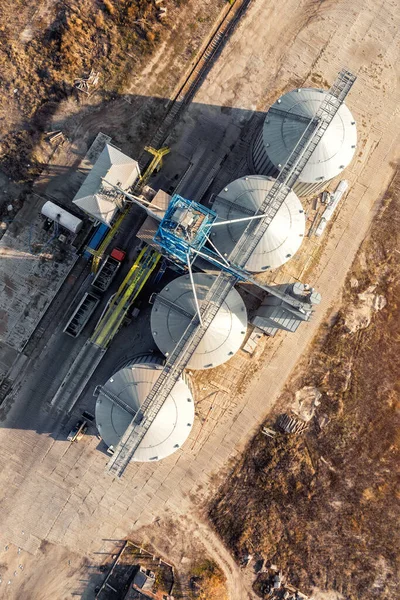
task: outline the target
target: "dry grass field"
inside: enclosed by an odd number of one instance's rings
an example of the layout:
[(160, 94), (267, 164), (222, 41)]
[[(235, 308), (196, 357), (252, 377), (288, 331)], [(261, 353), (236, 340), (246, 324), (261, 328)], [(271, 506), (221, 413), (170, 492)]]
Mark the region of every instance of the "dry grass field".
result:
[[(0, 70), (1, 74), (0, 97), (0, 168), (12, 179), (21, 182), (29, 181), (41, 171), (40, 158), (35, 155), (35, 150), (53, 117), (60, 109), (62, 102), (71, 99), (80, 106), (81, 118), (93, 102), (104, 105), (117, 96), (127, 92), (132, 83), (147, 69), (146, 84), (154, 84), (150, 67), (152, 58), (165, 43), (169, 43), (169, 51), (162, 53), (175, 60), (166, 65), (159, 86), (167, 95), (173, 89), (187, 65), (194, 56), (224, 4), (224, 0), (213, 2), (208, 0), (200, 5), (192, 1), (168, 0), (166, 18), (160, 19), (158, 15), (159, 8), (153, 0), (86, 0), (25, 2), (21, 0), (4, 0), (0, 6)], [(99, 74), (99, 83), (92, 102), (73, 86), (77, 79), (89, 76), (91, 70)], [(69, 114), (76, 112), (76, 107), (69, 106)], [(156, 59), (162, 63), (162, 56)]]
[[(397, 172), (371, 230), (370, 236), (362, 246), (348, 278), (343, 297), (343, 307), (331, 323), (323, 326), (310, 355), (297, 369), (274, 411), (276, 416), (292, 406), (295, 393), (307, 386), (317, 387), (323, 395), (306, 434), (299, 437), (282, 436), (273, 440), (260, 434), (253, 440), (212, 503), (209, 514), (214, 526), (239, 560), (247, 551), (276, 563), (302, 591), (309, 592), (314, 587), (335, 590), (350, 600), (392, 600), (398, 594), (400, 558), (399, 550), (400, 532), (399, 490), (400, 360), (398, 349), (400, 334), (399, 296), (400, 289), (400, 176)], [(262, 575), (255, 585), (255, 590), (262, 591)]]

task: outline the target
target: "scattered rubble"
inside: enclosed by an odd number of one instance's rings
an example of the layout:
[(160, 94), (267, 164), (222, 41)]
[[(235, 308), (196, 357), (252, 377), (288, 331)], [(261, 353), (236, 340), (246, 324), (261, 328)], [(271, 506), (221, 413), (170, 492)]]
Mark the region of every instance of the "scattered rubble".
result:
[(296, 416), (306, 422), (309, 422), (313, 418), (316, 409), (320, 404), (321, 393), (316, 387), (310, 386), (306, 386), (295, 392), (295, 401), (292, 410)]
[(353, 334), (360, 330), (365, 329), (368, 327), (371, 321), (373, 314), (380, 311), (385, 307), (387, 302), (385, 296), (375, 293), (376, 286), (371, 284), (366, 291), (357, 295), (357, 304), (350, 305), (346, 312), (345, 319), (345, 326), (348, 333)]
[(286, 433), (291, 434), (301, 434), (306, 430), (308, 426), (306, 422), (293, 416), (289, 416), (288, 414), (283, 414), (278, 417), (277, 423), (277, 427)]
[(79, 78), (74, 81), (74, 87), (80, 91), (88, 95), (94, 91), (98, 86), (100, 76), (100, 72), (96, 72), (92, 69), (90, 72), (89, 76), (85, 78), (86, 77)]
[(308, 597), (286, 581), (286, 578), (280, 569), (278, 569), (276, 565), (271, 565), (261, 571), (254, 585), (256, 591), (260, 593), (264, 599), (273, 600), (307, 600)]

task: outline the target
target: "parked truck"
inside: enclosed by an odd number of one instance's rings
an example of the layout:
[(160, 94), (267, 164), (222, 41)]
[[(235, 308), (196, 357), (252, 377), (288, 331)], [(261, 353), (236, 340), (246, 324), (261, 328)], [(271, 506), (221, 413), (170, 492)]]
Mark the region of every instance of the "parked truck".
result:
[(86, 292), (74, 311), (63, 330), (64, 332), (73, 337), (78, 337), (96, 308), (100, 301), (100, 297), (91, 292)]
[(92, 291), (86, 292), (72, 314), (63, 331), (73, 337), (78, 337), (94, 312), (100, 301), (102, 293), (106, 291), (110, 285), (127, 253), (115, 247), (110, 254), (105, 259), (102, 263), (91, 285)]
[(102, 293), (107, 290), (120, 267), (123, 260), (124, 260), (126, 253), (118, 248), (114, 248), (110, 254), (105, 259), (102, 263), (91, 285), (96, 290)]

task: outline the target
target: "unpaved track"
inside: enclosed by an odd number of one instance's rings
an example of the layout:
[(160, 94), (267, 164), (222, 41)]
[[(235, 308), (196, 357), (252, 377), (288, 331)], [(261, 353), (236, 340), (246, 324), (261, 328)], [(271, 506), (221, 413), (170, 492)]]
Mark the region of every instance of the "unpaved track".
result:
[[(398, 86), (398, 68), (400, 17), (397, 3), (390, 0), (378, 4), (372, 0), (338, 0), (318, 4), (286, 0), (279, 4), (258, 0), (253, 0), (252, 5), (194, 99), (193, 103), (248, 109), (261, 108), (294, 85), (326, 85), (343, 65), (360, 75), (348, 103), (357, 121), (359, 136), (358, 153), (345, 175), (350, 182), (350, 191), (340, 209), (310, 282), (322, 293), (323, 303), (311, 323), (292, 336), (280, 336), (274, 340), (265, 364), (242, 395), (236, 395), (230, 369), (249, 371), (249, 362), (240, 356), (229, 365), (211, 373), (214, 381), (224, 381), (227, 395), (217, 394), (215, 407), (206, 423), (196, 420), (189, 440), (179, 452), (158, 464), (130, 465), (122, 481), (112, 481), (104, 472), (106, 459), (97, 449), (97, 439), (89, 439), (66, 450), (65, 441), (54, 440), (31, 429), (0, 430), (0, 450), (4, 459), (0, 468), (0, 488), (7, 491), (1, 500), (0, 549), (11, 542), (34, 554), (43, 539), (88, 557), (94, 565), (107, 539), (119, 539), (148, 525), (152, 531), (156, 517), (169, 517), (185, 532), (185, 516), (189, 514), (196, 520), (197, 509), (214, 489), (216, 473), (241, 451), (277, 397), (300, 357), (307, 349), (324, 318), (336, 304), (346, 274), (374, 216), (374, 209), (392, 177), (392, 164), (398, 160), (400, 90)], [(214, 556), (219, 555), (230, 584), (232, 597), (243, 600), (236, 588), (241, 575), (207, 529), (201, 533)], [(15, 579), (4, 597), (8, 599), (34, 598), (34, 563)], [(77, 571), (59, 579), (59, 599), (80, 578)], [(41, 568), (41, 587), (46, 588), (47, 571)], [(210, 391), (199, 392), (198, 405)], [(0, 551), (0, 562), (7, 562), (7, 554)], [(25, 582), (24, 595), (20, 594), (19, 581)]]
[(207, 524), (200, 521), (196, 521), (192, 518), (189, 522), (191, 523), (194, 536), (200, 541), (209, 555), (221, 568), (225, 574), (230, 600), (252, 600), (258, 597), (251, 591), (251, 582), (248, 578), (244, 577), (244, 572), (240, 569), (230, 553), (217, 535)]

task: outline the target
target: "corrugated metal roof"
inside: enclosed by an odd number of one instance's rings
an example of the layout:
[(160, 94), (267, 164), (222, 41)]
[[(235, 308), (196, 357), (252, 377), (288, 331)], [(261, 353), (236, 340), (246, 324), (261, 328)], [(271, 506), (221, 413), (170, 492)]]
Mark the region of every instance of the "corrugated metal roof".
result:
[[(150, 208), (158, 215), (162, 218), (167, 210), (172, 197), (171, 195), (161, 189), (157, 191), (154, 197), (150, 203)], [(154, 208), (154, 205), (158, 207), (163, 210), (159, 210), (156, 208)]]
[[(194, 419), (194, 404), (192, 395), (188, 386), (181, 378), (175, 386), (140, 444), (133, 457), (134, 461), (144, 462), (162, 459), (176, 451), (186, 440), (191, 430)], [(162, 366), (158, 364), (141, 362), (124, 368), (113, 375), (104, 386), (105, 390), (117, 396), (135, 411), (139, 410), (161, 372)], [(101, 391), (96, 402), (96, 423), (101, 436), (107, 445), (115, 448), (123, 435), (132, 419), (132, 415), (116, 404), (112, 403)]]
[[(277, 268), (287, 262), (298, 250), (302, 242), (305, 229), (305, 217), (302, 204), (294, 192), (290, 192), (286, 199), (260, 241), (245, 267), (252, 272), (259, 272), (268, 268)], [(231, 183), (222, 190), (215, 199), (213, 209), (222, 220), (242, 218), (256, 213), (273, 185), (273, 179), (263, 176), (255, 175), (238, 179)], [(242, 222), (212, 228), (211, 240), (221, 253), (228, 256), (240, 238), (249, 222)]]
[(269, 327), (276, 327), (279, 329), (295, 332), (302, 321), (296, 317), (284, 308), (284, 306), (268, 306), (263, 308), (263, 314), (261, 315), (257, 314), (252, 320), (252, 324), (264, 330)]
[[(215, 367), (229, 360), (239, 349), (243, 343), (247, 328), (247, 312), (243, 301), (238, 292), (232, 288), (189, 362), (188, 368), (195, 369), (203, 369)], [(167, 285), (156, 298), (151, 315), (151, 326), (154, 339), (161, 352), (166, 355), (171, 353), (184, 332), (196, 310), (194, 297), (189, 277), (185, 275), (178, 278)], [(194, 273), (194, 279), (198, 300), (200, 305), (215, 278), (214, 276), (203, 273)], [(162, 303), (165, 297), (166, 302)]]
[[(263, 128), (263, 140), (265, 149), (271, 161), (277, 168), (285, 163), (307, 126), (305, 120), (296, 120), (295, 115), (312, 119), (328, 92), (318, 89), (306, 88), (291, 91), (280, 98), (273, 106), (274, 112), (266, 115)], [(332, 179), (337, 176), (351, 161), (355, 152), (357, 141), (357, 133), (355, 121), (350, 111), (345, 104), (342, 104), (299, 177), (299, 181), (306, 183)], [(288, 113), (292, 113), (292, 119)]]
[(107, 143), (103, 150), (72, 201), (82, 210), (107, 225), (109, 226), (117, 210), (114, 199), (113, 188), (101, 180), (104, 178), (112, 184), (117, 185), (126, 191), (137, 179), (140, 173), (137, 161), (127, 156), (112, 146)]
[(157, 220), (150, 216), (148, 216), (141, 227), (138, 231), (136, 235), (137, 237), (149, 245), (155, 248), (161, 252), (161, 247), (158, 243), (154, 242), (154, 238), (155, 234), (158, 229), (160, 224)]

